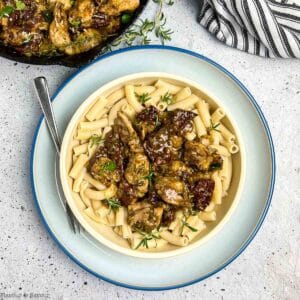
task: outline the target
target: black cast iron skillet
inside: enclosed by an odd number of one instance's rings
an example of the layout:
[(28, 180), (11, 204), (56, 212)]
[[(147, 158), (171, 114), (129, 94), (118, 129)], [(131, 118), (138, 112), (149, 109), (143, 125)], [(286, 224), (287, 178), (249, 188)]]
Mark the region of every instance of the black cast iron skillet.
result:
[(133, 22), (137, 20), (144, 9), (146, 5), (149, 0), (140, 0), (141, 4), (135, 13), (130, 24), (123, 26), (116, 36), (112, 37), (107, 40), (106, 44), (98, 46), (94, 48), (87, 52), (72, 56), (63, 55), (54, 57), (44, 56), (39, 57), (35, 56), (28, 57), (21, 54), (16, 51), (11, 47), (2, 45), (0, 43), (0, 56), (4, 57), (8, 59), (23, 63), (41, 65), (61, 65), (76, 68), (85, 65), (101, 55), (101, 51), (105, 46), (124, 33)]

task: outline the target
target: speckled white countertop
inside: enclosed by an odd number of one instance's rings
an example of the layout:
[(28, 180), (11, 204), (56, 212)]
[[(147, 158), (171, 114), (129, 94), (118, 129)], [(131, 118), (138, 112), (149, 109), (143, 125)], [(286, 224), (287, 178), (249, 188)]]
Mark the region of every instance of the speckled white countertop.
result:
[[(218, 299), (288, 299), (295, 300), (300, 298), (300, 137), (300, 60), (273, 60), (256, 57), (231, 49), (219, 43), (196, 23), (196, 19), (199, 0), (179, 0), (176, 5), (167, 11), (170, 25), (175, 31), (171, 44), (193, 50), (211, 58), (225, 67), (235, 75), (247, 86), (261, 106), (270, 126), (275, 143), (277, 158), (277, 182), (271, 208), (261, 229), (254, 240), (242, 255), (225, 269), (203, 282), (177, 290), (162, 292), (143, 292), (117, 287), (100, 280), (84, 271), (68, 258), (57, 246), (46, 231), (39, 217), (31, 194), (29, 174), (29, 163), (31, 144), (35, 128), (41, 113), (33, 90), (32, 79), (40, 75), (47, 77), (52, 93), (75, 70), (57, 66), (33, 66), (18, 63), (0, 58), (0, 135), (1, 139), (0, 176), (0, 299), (10, 295), (12, 299), (24, 294), (23, 299), (30, 298), (30, 293), (47, 295), (52, 299)], [(147, 14), (153, 14), (154, 8), (152, 3), (148, 8)], [(35, 298), (43, 299), (42, 295), (35, 295)]]

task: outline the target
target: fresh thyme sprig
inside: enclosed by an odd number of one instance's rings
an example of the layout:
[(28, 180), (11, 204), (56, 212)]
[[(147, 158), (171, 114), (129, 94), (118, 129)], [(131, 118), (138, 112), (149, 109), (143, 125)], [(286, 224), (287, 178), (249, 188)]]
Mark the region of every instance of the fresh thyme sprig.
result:
[(105, 202), (109, 207), (109, 214), (112, 211), (116, 212), (117, 211), (118, 211), (121, 206), (121, 205), (120, 201), (116, 198), (109, 198), (111, 199), (106, 199)]
[(158, 234), (159, 233), (152, 233), (154, 232), (148, 233), (144, 232), (137, 229), (136, 230), (136, 231), (143, 235), (143, 238), (140, 242), (136, 247), (135, 250), (141, 247), (142, 245), (143, 247), (148, 249), (149, 248), (148, 241), (155, 239), (154, 240), (160, 239), (160, 238)]
[(180, 232), (180, 236), (182, 235), (184, 228), (185, 227), (189, 228), (192, 232), (196, 232), (199, 230), (193, 227), (187, 222), (186, 218), (185, 218), (181, 220), (182, 224), (182, 226)]
[(161, 42), (164, 46), (165, 42), (165, 41), (169, 41), (171, 40), (171, 36), (173, 33), (174, 32), (170, 29), (165, 27), (167, 20), (162, 10), (164, 4), (171, 6), (174, 4), (174, 0), (152, 0), (159, 5), (158, 11), (157, 11), (155, 19), (155, 33), (156, 37), (160, 39)]
[(151, 43), (150, 34), (154, 33), (157, 38), (159, 38), (160, 42), (164, 45), (166, 41), (171, 41), (171, 36), (174, 32), (170, 29), (166, 28), (167, 19), (163, 11), (164, 5), (170, 6), (174, 4), (174, 0), (153, 0), (154, 3), (159, 4), (153, 21), (146, 18), (145, 20), (140, 19), (137, 23), (131, 26), (123, 35), (116, 39), (109, 45), (108, 45), (103, 49), (103, 53), (110, 51), (112, 51), (112, 48), (123, 44), (127, 46), (131, 46), (135, 43), (136, 44), (146, 45)]
[(210, 126), (209, 130), (214, 130), (218, 132), (222, 132), (217, 128), (220, 126), (220, 123), (218, 123), (214, 124), (212, 120), (210, 118)]
[(149, 94), (150, 93), (144, 93), (140, 95), (139, 96), (136, 92), (135, 94), (139, 102), (143, 104), (151, 99), (151, 98)]
[(172, 95), (168, 92), (162, 96), (161, 97), (161, 101), (167, 103), (165, 104), (170, 105), (172, 103), (173, 99)]
[(97, 146), (104, 143), (105, 139), (104, 139), (100, 136), (96, 135), (92, 135), (90, 139), (91, 147), (95, 146), (93, 145), (97, 145)]
[(151, 187), (153, 185), (154, 175), (152, 168), (152, 166), (150, 163), (149, 172), (147, 176), (146, 175), (144, 179), (147, 179), (149, 182), (149, 186)]

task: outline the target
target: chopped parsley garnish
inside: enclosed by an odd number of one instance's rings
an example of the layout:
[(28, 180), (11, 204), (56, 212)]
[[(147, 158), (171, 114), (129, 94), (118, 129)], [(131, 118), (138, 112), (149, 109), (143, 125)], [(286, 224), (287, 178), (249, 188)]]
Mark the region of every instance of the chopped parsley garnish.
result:
[(107, 205), (108, 205), (110, 210), (109, 213), (112, 211), (116, 212), (117, 211), (118, 211), (121, 206), (121, 205), (120, 201), (116, 198), (109, 198), (111, 199), (106, 199), (105, 201)]
[(149, 93), (144, 93), (140, 95), (139, 96), (136, 92), (135, 94), (139, 102), (143, 104), (151, 99), (151, 96), (150, 98)]
[(104, 143), (105, 139), (104, 139), (100, 136), (96, 135), (92, 135), (94, 136), (91, 136), (90, 140), (91, 146), (92, 148), (94, 145), (98, 145), (97, 146)]
[(70, 23), (72, 27), (79, 28), (81, 24), (81, 21), (79, 20), (69, 20), (69, 24)]
[(16, 10), (25, 10), (26, 8), (26, 7), (25, 3), (20, 0), (16, 0), (15, 3), (16, 1)]
[(212, 120), (210, 120), (210, 126), (209, 130), (214, 130), (218, 132), (222, 132), (217, 128), (220, 126), (220, 123), (218, 123), (214, 124)]
[(115, 171), (117, 167), (116, 163), (112, 161), (109, 161), (105, 163), (101, 166), (101, 168), (100, 172), (104, 172), (106, 171), (111, 172)]
[(9, 17), (9, 16), (14, 10), (15, 9), (11, 6), (5, 6), (4, 8), (0, 10), (0, 18), (5, 17)]
[(160, 238), (158, 234), (159, 233), (147, 233), (136, 229), (139, 233), (143, 235), (143, 239), (140, 242), (136, 247), (135, 250), (141, 247), (141, 246), (148, 249), (149, 248), (148, 241), (155, 239), (154, 240), (160, 239)]
[(168, 92), (166, 93), (162, 96), (161, 97), (161, 101), (167, 103), (165, 104), (170, 105), (172, 103), (173, 99), (172, 95)]

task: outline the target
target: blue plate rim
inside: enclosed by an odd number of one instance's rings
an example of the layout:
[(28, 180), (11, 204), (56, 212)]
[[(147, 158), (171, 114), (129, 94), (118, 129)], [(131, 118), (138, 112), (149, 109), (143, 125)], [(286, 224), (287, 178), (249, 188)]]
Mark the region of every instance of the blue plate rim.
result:
[(63, 252), (83, 269), (92, 274), (98, 278), (110, 283), (118, 286), (136, 290), (151, 291), (161, 291), (182, 288), (194, 284), (206, 279), (222, 270), (240, 256), (252, 241), (261, 227), (264, 221), (270, 206), (274, 190), (276, 174), (276, 165), (275, 150), (271, 134), (268, 123), (260, 107), (252, 95), (239, 79), (238, 79), (230, 72), (225, 68), (219, 64), (203, 55), (197, 53), (186, 49), (172, 46), (152, 45), (144, 45), (142, 46), (134, 46), (117, 50), (103, 55), (92, 62), (81, 68), (65, 80), (59, 87), (52, 97), (52, 101), (54, 101), (58, 95), (71, 80), (83, 71), (99, 61), (100, 61), (112, 56), (131, 51), (151, 49), (168, 50), (183, 53), (200, 59), (212, 65), (224, 73), (238, 85), (249, 98), (257, 112), (263, 124), (266, 131), (270, 148), (271, 160), (271, 181), (268, 198), (263, 212), (255, 228), (241, 248), (226, 262), (215, 270), (201, 277), (186, 283), (164, 287), (143, 287), (125, 284), (105, 277), (93, 271), (83, 264), (68, 251), (56, 237), (50, 228), (42, 213), (37, 197), (34, 185), (33, 169), (34, 155), (35, 148), (38, 134), (44, 117), (41, 116), (37, 125), (33, 138), (30, 156), (30, 178), (32, 194), (40, 217), (49, 234)]

